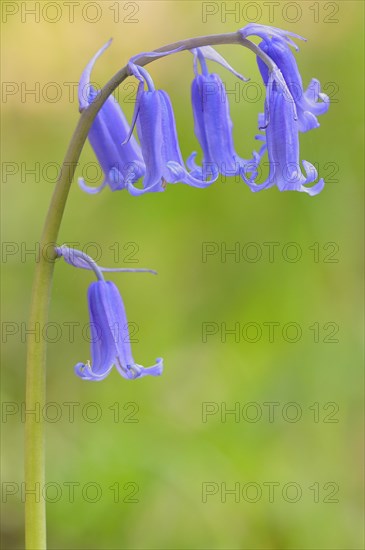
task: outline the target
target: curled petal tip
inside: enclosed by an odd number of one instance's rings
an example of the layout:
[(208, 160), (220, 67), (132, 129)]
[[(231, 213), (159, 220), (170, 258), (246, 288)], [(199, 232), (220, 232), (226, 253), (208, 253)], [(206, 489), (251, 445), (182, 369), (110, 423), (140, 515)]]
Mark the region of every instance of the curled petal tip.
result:
[(106, 378), (108, 375), (111, 369), (110, 369), (104, 373), (99, 375), (93, 372), (90, 365), (88, 364), (78, 363), (74, 368), (75, 374), (80, 378), (84, 380), (93, 381), (100, 381)]
[(78, 184), (80, 188), (80, 189), (89, 194), (97, 194), (101, 192), (103, 188), (107, 185), (107, 181), (105, 179), (103, 182), (99, 187), (91, 187), (86, 184), (84, 178), (80, 177), (79, 179), (78, 177)]
[(84, 380), (100, 380), (100, 378), (94, 378), (94, 375), (93, 375), (89, 364), (79, 363), (75, 365), (74, 370), (76, 375), (80, 378)]
[(87, 365), (83, 363), (77, 363), (74, 368), (75, 374), (81, 378), (85, 379), (87, 376), (87, 371), (86, 373), (87, 368)]
[(321, 178), (316, 184), (311, 187), (307, 187), (303, 185), (301, 186), (300, 191), (303, 192), (307, 193), (308, 195), (313, 196), (317, 195), (324, 189), (325, 183), (323, 178)]
[(153, 376), (160, 376), (163, 371), (163, 358), (157, 358), (154, 366), (148, 367), (143, 367), (142, 365), (136, 364), (131, 365), (127, 365), (127, 377), (130, 379), (134, 379), (150, 375)]

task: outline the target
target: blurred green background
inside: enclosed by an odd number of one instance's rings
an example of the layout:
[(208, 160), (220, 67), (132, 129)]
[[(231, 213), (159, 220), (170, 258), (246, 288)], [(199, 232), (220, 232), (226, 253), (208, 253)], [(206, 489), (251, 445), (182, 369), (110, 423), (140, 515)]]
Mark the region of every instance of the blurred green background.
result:
[[(43, 412), (47, 420), (48, 542), (52, 549), (355, 549), (362, 548), (362, 427), (362, 320), (363, 78), (363, 2), (286, 3), (169, 1), (108, 2), (76, 2), (72, 22), (65, 2), (40, 2), (39, 22), (23, 8), (34, 9), (34, 2), (3, 2), (2, 77), (4, 82), (2, 134), (3, 322), (2, 397), (6, 413), (12, 406), (14, 414), (3, 415), (3, 487), (2, 544), (7, 549), (23, 548), (23, 428), (21, 413), (25, 387), (26, 331), (35, 255), (25, 251), (36, 247), (52, 192), (56, 164), (60, 164), (78, 118), (78, 103), (69, 95), (91, 55), (112, 35), (115, 42), (95, 67), (94, 80), (102, 85), (135, 53), (191, 36), (233, 31), (251, 21), (282, 27), (308, 37), (297, 56), (305, 86), (316, 76), (333, 99), (329, 113), (320, 119), (321, 128), (301, 137), (301, 158), (317, 164), (328, 184), (319, 196), (312, 198), (300, 193), (280, 193), (276, 188), (255, 195), (242, 183), (229, 178), (201, 191), (173, 184), (163, 193), (134, 198), (123, 192), (86, 196), (73, 184), (58, 242), (74, 243), (99, 259), (101, 265), (157, 268), (159, 276), (122, 274), (109, 277), (120, 287), (129, 318), (136, 330), (133, 352), (137, 363), (151, 365), (157, 356), (164, 356), (165, 368), (162, 378), (127, 381), (114, 372), (102, 383), (83, 382), (74, 375), (73, 364), (91, 357), (85, 330), (88, 320), (86, 293), (93, 276), (60, 262), (56, 267), (50, 314), (47, 385), (50, 407)], [(253, 53), (236, 46), (223, 46), (218, 49), (240, 71), (256, 83), (250, 90), (239, 84), (237, 101), (230, 95), (236, 151), (247, 159), (255, 145), (257, 113), (262, 110), (263, 90)], [(149, 67), (156, 84), (171, 93), (184, 159), (197, 147), (190, 104), (192, 57), (186, 53), (156, 62)], [(135, 84), (127, 80), (117, 94), (128, 117), (132, 114)], [(95, 175), (95, 156), (87, 144), (76, 175), (82, 175), (90, 162), (89, 182)], [(282, 330), (290, 322), (302, 330), (298, 342), (287, 342)], [(231, 91), (238, 88), (234, 76), (213, 65)], [(302, 254), (296, 263), (283, 258), (290, 242)], [(216, 243), (217, 253), (201, 261), (205, 242)], [(239, 262), (231, 254), (222, 262), (222, 247), (241, 249)], [(241, 334), (222, 336), (222, 327), (233, 328), (237, 322)], [(203, 342), (204, 322), (218, 330)], [(279, 323), (273, 342), (269, 339), (268, 324)], [(273, 260), (269, 262), (268, 242), (277, 243)], [(202, 412), (208, 402), (214, 412), (203, 421)], [(224, 409), (239, 409), (239, 417), (224, 414)], [(257, 327), (263, 331), (252, 343)], [(255, 250), (263, 256), (252, 262)], [(274, 417), (269, 416), (269, 402), (274, 409)], [(68, 493), (74, 481), (74, 499)], [(224, 494), (235, 487), (239, 494)], [(25, 173), (34, 167), (37, 176)]]

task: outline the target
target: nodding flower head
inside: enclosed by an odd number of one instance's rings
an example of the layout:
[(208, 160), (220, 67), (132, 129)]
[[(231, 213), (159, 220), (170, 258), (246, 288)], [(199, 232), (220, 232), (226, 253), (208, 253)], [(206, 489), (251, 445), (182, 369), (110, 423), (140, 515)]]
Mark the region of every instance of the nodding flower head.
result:
[(134, 362), (131, 349), (127, 318), (124, 305), (119, 291), (113, 282), (104, 280), (103, 271), (149, 271), (151, 270), (108, 269), (100, 267), (87, 255), (79, 251), (63, 246), (56, 248), (57, 255), (62, 257), (70, 264), (76, 267), (93, 270), (98, 279), (89, 286), (88, 295), (91, 335), (91, 362), (79, 363), (75, 366), (75, 372), (81, 379), (99, 381), (107, 377), (114, 365), (124, 378), (133, 379), (149, 375), (157, 376), (162, 374), (163, 366), (163, 360), (158, 358), (154, 366), (146, 368)]
[[(240, 175), (246, 181), (248, 172), (255, 171), (256, 167), (255, 163), (241, 158), (237, 154), (234, 147), (232, 131), (233, 125), (230, 115), (229, 103), (223, 82), (218, 75), (209, 73), (204, 55), (202, 50), (198, 49), (194, 51), (194, 61), (195, 77), (192, 83), (191, 92), (195, 133), (203, 152), (203, 160), (201, 168), (195, 164), (196, 152), (190, 156), (187, 163), (195, 177), (201, 177), (209, 171), (215, 179), (218, 173), (228, 176)], [(202, 70), (202, 75), (198, 71), (198, 59)]]
[[(303, 90), (303, 85), (301, 77), (294, 54), (291, 50), (290, 46), (297, 50), (300, 48), (288, 37), (292, 36), (298, 39), (306, 40), (301, 36), (278, 29), (257, 24), (249, 24), (241, 32), (245, 37), (252, 34), (259, 36), (263, 39), (259, 46), (262, 51), (267, 54), (276, 65), (281, 72), (291, 95), (294, 99), (298, 118), (298, 125), (299, 131), (304, 132), (308, 131), (319, 126), (317, 116), (325, 113), (329, 110), (330, 102), (329, 97), (325, 94), (321, 92), (320, 82), (313, 77), (306, 91)], [(269, 80), (269, 70), (267, 66), (260, 57), (257, 57), (258, 66), (265, 85), (267, 85)]]
[[(123, 189), (137, 181), (145, 172), (145, 167), (139, 145), (132, 135), (126, 144), (122, 144), (131, 130), (122, 109), (112, 94), (107, 99), (94, 120), (90, 129), (88, 138), (104, 173), (104, 180), (99, 187), (89, 187), (81, 177), (78, 184), (85, 191), (92, 194), (100, 192), (107, 184), (112, 191)], [(85, 68), (79, 83), (79, 107), (81, 111), (87, 108), (99, 94), (90, 83), (90, 75), (95, 62), (98, 58), (110, 44), (110, 41), (98, 51)]]
[[(131, 73), (140, 81), (132, 127), (135, 121), (141, 146), (143, 158), (146, 166), (146, 172), (143, 182), (143, 189), (138, 189), (131, 183), (127, 185), (131, 194), (138, 195), (148, 192), (164, 191), (167, 183), (184, 183), (194, 187), (205, 187), (211, 184), (213, 180), (205, 181), (200, 178), (196, 178), (188, 172), (184, 164), (178, 141), (175, 119), (170, 99), (165, 91), (155, 89), (152, 79), (145, 69), (130, 62), (129, 67)], [(147, 85), (147, 90), (143, 89), (145, 81)]]

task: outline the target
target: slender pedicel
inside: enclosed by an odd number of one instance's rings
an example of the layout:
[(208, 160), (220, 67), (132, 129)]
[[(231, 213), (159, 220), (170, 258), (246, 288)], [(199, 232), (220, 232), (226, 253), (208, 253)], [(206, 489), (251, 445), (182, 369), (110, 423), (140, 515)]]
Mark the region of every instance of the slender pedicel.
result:
[(84, 269), (93, 270), (99, 280), (104, 280), (102, 273), (110, 272), (129, 272), (136, 273), (138, 272), (149, 273), (157, 275), (157, 271), (143, 268), (107, 268), (98, 266), (94, 260), (83, 252), (76, 249), (67, 247), (67, 245), (63, 245), (55, 248), (58, 257), (63, 257), (66, 262), (75, 267)]

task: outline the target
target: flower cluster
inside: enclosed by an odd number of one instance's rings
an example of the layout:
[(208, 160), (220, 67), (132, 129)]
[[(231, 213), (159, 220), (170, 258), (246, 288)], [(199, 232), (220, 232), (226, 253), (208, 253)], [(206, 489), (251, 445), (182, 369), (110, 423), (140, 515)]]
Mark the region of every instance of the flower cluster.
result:
[[(303, 159), (304, 175), (300, 167), (299, 135), (319, 126), (317, 117), (329, 109), (329, 98), (320, 91), (320, 83), (314, 78), (305, 92), (292, 48), (299, 50), (291, 37), (303, 40), (300, 36), (273, 27), (251, 24), (238, 32), (247, 45), (247, 36), (255, 35), (263, 39), (256, 50), (258, 67), (266, 88), (266, 97), (263, 112), (258, 117), (259, 135), (255, 137), (262, 142), (259, 152), (253, 151), (251, 159), (244, 159), (236, 152), (232, 132), (233, 127), (227, 95), (221, 77), (208, 71), (207, 60), (212, 60), (222, 65), (242, 80), (247, 80), (238, 73), (210, 46), (192, 49), (194, 76), (191, 87), (191, 95), (195, 134), (202, 150), (201, 165), (196, 162), (197, 152), (192, 152), (185, 164), (179, 145), (175, 119), (171, 101), (166, 91), (155, 88), (154, 82), (145, 68), (137, 63), (141, 55), (133, 57), (128, 64), (129, 74), (138, 80), (138, 90), (133, 118), (130, 126), (121, 108), (112, 96), (108, 97), (93, 121), (88, 137), (104, 173), (104, 180), (99, 187), (89, 187), (82, 178), (78, 184), (87, 193), (99, 193), (106, 185), (113, 191), (127, 189), (134, 196), (150, 192), (163, 192), (169, 184), (182, 183), (202, 189), (215, 182), (219, 176), (240, 176), (243, 182), (254, 192), (274, 186), (281, 191), (294, 190), (316, 195), (324, 188), (323, 178), (317, 181), (317, 171), (313, 165)], [(134, 362), (131, 351), (125, 309), (117, 287), (110, 281), (104, 281), (103, 271), (148, 271), (152, 270), (109, 269), (98, 267), (91, 258), (81, 252), (63, 246), (56, 248), (56, 254), (75, 267), (93, 270), (98, 280), (90, 285), (88, 295), (92, 335), (91, 362), (76, 364), (76, 374), (86, 380), (103, 380), (115, 365), (124, 378), (133, 379), (147, 375), (160, 376), (163, 366), (162, 359), (157, 359), (155, 365), (146, 369)], [(90, 83), (91, 72), (96, 61), (109, 45), (110, 40), (95, 55), (84, 70), (79, 85), (79, 107), (82, 112), (95, 100), (99, 93)], [(257, 183), (261, 159), (268, 153), (269, 175), (263, 183)], [(152, 52), (142, 55), (149, 57), (167, 55), (178, 52), (180, 48), (160, 54)], [(138, 142), (133, 134), (136, 127)]]
[[(251, 23), (239, 31), (243, 40), (253, 35), (262, 38), (257, 64), (267, 91), (264, 110), (258, 117), (259, 135), (255, 137), (263, 143), (258, 153), (253, 151), (251, 159), (243, 159), (236, 153), (232, 132), (233, 124), (231, 119), (228, 99), (221, 78), (207, 69), (207, 58), (223, 65), (241, 79), (245, 80), (212, 47), (204, 47), (193, 50), (195, 75), (191, 88), (191, 95), (195, 134), (199, 142), (202, 153), (202, 161), (200, 166), (195, 161), (197, 153), (192, 153), (184, 163), (178, 140), (175, 118), (170, 98), (165, 90), (156, 89), (153, 81), (146, 69), (137, 63), (141, 55), (133, 57), (128, 64), (129, 72), (139, 83), (133, 120), (130, 126), (120, 106), (110, 95), (93, 122), (89, 135), (89, 139), (105, 175), (104, 182), (98, 187), (90, 187), (80, 178), (79, 185), (87, 193), (98, 193), (107, 185), (113, 191), (126, 189), (133, 195), (164, 191), (168, 184), (182, 183), (203, 189), (215, 182), (220, 174), (227, 176), (240, 176), (253, 192), (275, 186), (281, 191), (294, 190), (316, 195), (324, 188), (323, 178), (316, 183), (318, 175), (314, 166), (307, 161), (302, 160), (305, 176), (300, 168), (299, 135), (319, 126), (317, 117), (329, 109), (329, 98), (321, 92), (319, 80), (313, 79), (305, 92), (292, 48), (299, 50), (292, 38), (304, 40), (301, 36), (276, 28)], [(109, 41), (91, 60), (82, 74), (79, 87), (80, 110), (87, 108), (98, 93), (90, 83), (91, 72), (96, 60), (110, 44)], [(261, 159), (267, 154), (269, 163), (269, 174), (265, 182), (257, 183)], [(138, 140), (132, 135), (136, 126)], [(151, 53), (142, 55), (152, 57), (157, 54)], [(163, 55), (168, 55), (179, 50), (174, 50)]]

